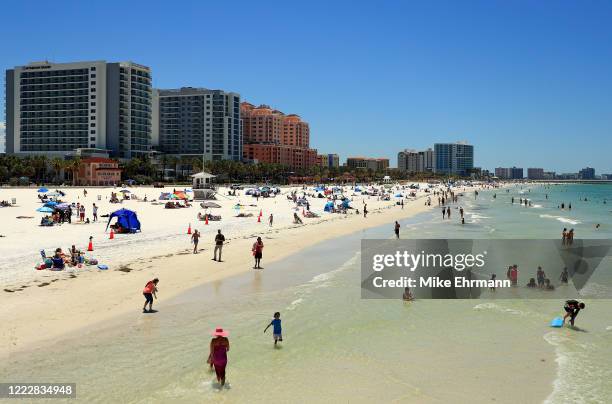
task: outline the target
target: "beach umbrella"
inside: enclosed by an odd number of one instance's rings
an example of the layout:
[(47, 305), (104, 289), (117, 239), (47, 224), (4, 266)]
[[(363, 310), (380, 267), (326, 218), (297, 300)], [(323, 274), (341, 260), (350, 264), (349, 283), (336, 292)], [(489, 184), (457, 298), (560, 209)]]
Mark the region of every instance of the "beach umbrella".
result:
[(53, 193), (48, 193), (47, 196), (60, 196), (60, 194), (56, 192), (51, 192)]
[(41, 193), (45, 193), (49, 191), (47, 188), (43, 187), (39, 188), (37, 192)]
[(126, 189), (123, 189), (118, 192), (126, 193), (130, 193), (132, 192)]
[(47, 202), (42, 206), (47, 207), (53, 207), (57, 205), (59, 203), (54, 201), (53, 201), (49, 201)]
[(55, 210), (51, 208), (43, 206), (43, 207), (37, 209), (37, 212), (44, 213), (51, 213)]

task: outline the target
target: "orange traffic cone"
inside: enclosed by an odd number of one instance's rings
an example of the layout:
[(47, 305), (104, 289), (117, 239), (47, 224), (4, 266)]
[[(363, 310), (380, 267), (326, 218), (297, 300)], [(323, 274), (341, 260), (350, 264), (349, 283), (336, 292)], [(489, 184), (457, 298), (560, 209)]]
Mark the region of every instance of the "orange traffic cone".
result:
[(111, 231), (110, 234), (109, 239), (114, 239), (114, 231), (111, 227)]
[(87, 251), (93, 251), (93, 245), (92, 241), (93, 237), (91, 235), (89, 238), (89, 242)]
[(187, 234), (192, 234), (192, 231), (190, 223), (187, 231)]
[(208, 215), (206, 215), (205, 218), (205, 225), (206, 225), (210, 224), (208, 222)]

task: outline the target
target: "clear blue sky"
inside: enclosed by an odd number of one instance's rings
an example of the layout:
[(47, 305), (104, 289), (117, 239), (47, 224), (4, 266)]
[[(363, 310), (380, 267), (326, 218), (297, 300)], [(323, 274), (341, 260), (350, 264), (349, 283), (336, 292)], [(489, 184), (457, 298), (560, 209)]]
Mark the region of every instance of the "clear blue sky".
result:
[(491, 169), (498, 166), (542, 167), (560, 172), (576, 171), (587, 165), (595, 167), (598, 173), (612, 173), (612, 3), (603, 1), (332, 1), (233, 1), (128, 1), (49, 1), (7, 2), (3, 4), (0, 28), (1, 69), (38, 60), (64, 61), (89, 60), (131, 60), (152, 67), (155, 87), (203, 86), (239, 92), (247, 102), (269, 104), (287, 113), (298, 113), (311, 124), (311, 144), (321, 152), (338, 152), (343, 160), (349, 155), (387, 156), (395, 167), (397, 151), (406, 148), (424, 148), (436, 142), (467, 140), (475, 145), (476, 165)]

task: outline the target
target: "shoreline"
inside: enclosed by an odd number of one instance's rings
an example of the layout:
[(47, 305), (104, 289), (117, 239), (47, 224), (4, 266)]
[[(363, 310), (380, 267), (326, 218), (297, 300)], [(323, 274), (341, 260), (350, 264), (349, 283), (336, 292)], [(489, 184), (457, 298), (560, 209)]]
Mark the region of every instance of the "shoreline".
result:
[[(92, 327), (138, 309), (142, 303), (141, 289), (143, 284), (152, 277), (160, 277), (160, 297), (162, 301), (171, 299), (196, 286), (252, 271), (251, 264), (250, 247), (255, 235), (229, 238), (223, 252), (225, 258), (232, 256), (230, 261), (211, 264), (212, 243), (203, 248), (196, 254), (179, 250), (174, 253), (151, 257), (147, 260), (101, 274), (97, 272), (85, 272), (73, 278), (69, 276), (47, 283), (43, 290), (39, 287), (28, 287), (17, 293), (3, 293), (0, 320), (9, 326), (2, 328), (0, 358), (35, 349), (37, 344), (47, 340), (56, 341), (81, 329)], [(301, 226), (291, 226), (280, 229), (266, 227), (259, 232), (265, 243), (263, 265), (278, 261), (303, 249), (322, 241), (386, 224), (390, 226), (394, 220), (402, 220), (433, 208), (424, 204), (425, 196), (421, 195), (405, 204), (404, 210), (395, 204), (372, 209), (366, 219), (359, 215), (340, 216)], [(62, 307), (61, 318), (54, 312), (50, 313), (49, 307)], [(202, 274), (201, 267), (205, 267), (206, 272)], [(18, 312), (19, 322), (14, 320)], [(30, 324), (37, 324), (35, 330)], [(282, 238), (274, 238), (277, 233)], [(99, 305), (92, 308), (91, 303)]]

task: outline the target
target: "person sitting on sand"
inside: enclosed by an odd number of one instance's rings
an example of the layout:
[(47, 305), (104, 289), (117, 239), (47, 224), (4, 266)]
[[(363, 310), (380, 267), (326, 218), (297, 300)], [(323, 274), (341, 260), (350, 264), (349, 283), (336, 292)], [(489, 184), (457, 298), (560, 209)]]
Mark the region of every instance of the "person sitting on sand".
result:
[[(158, 291), (157, 286), (159, 279), (155, 278), (152, 280), (147, 282), (144, 288), (143, 293), (145, 299), (145, 303), (143, 307), (143, 313), (147, 313), (152, 311), (153, 297), (157, 300), (156, 292)], [(148, 312), (146, 307), (148, 303), (149, 307)]]
[(63, 270), (65, 267), (65, 263), (63, 255), (61, 248), (57, 248), (53, 257), (52, 258), (52, 269), (55, 270)]
[(530, 279), (526, 287), (531, 288), (536, 288), (538, 287), (535, 281), (535, 278), (530, 278)]
[(547, 290), (554, 290), (555, 288), (553, 284), (552, 286), (550, 279), (546, 278), (545, 280), (545, 284), (544, 289)]
[(574, 321), (580, 310), (585, 308), (585, 304), (574, 299), (565, 301), (564, 309), (566, 313), (563, 318), (563, 324), (565, 324), (566, 318), (570, 317), (570, 324), (574, 327)]

